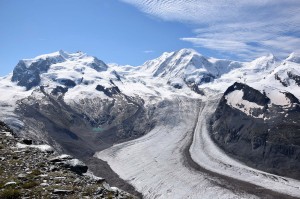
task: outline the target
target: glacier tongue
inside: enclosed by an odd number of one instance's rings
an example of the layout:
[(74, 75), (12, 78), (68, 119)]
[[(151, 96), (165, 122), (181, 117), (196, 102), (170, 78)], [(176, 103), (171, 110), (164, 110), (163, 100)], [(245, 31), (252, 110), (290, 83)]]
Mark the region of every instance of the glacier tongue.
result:
[(169, 198), (175, 199), (184, 198), (199, 198), (200, 195), (202, 199), (219, 198), (256, 198), (255, 196), (244, 193), (238, 193), (233, 190), (225, 189), (220, 186), (216, 186), (220, 180), (190, 167), (183, 152), (190, 142), (193, 134), (193, 129), (199, 108), (200, 103), (196, 101), (185, 98), (178, 98), (173, 101), (160, 102), (166, 105), (158, 111), (157, 115), (158, 121), (161, 121), (150, 133), (139, 139), (116, 145), (106, 150), (97, 153), (95, 156), (108, 162), (112, 169), (124, 179), (132, 184), (143, 194), (145, 198), (160, 198), (164, 199)]
[(199, 198), (200, 195), (203, 198), (256, 198), (256, 196), (243, 193), (238, 193), (233, 190), (227, 189), (215, 185), (219, 182), (218, 178), (210, 176), (189, 166), (184, 153), (185, 148), (188, 147), (193, 134), (193, 129), (199, 108), (200, 103), (195, 100), (191, 100), (186, 98), (178, 98), (173, 101), (160, 102), (166, 104), (156, 113), (159, 122), (161, 121), (150, 133), (139, 139), (116, 145), (106, 150), (97, 153), (95, 156), (108, 162), (112, 169), (119, 174), (121, 178), (125, 179), (136, 187), (138, 191), (142, 192), (145, 198)]

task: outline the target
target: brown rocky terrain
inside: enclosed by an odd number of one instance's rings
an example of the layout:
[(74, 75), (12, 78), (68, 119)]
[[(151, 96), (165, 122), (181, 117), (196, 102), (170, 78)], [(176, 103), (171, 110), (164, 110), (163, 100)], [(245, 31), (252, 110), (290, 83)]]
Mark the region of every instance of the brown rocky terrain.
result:
[(83, 198), (111, 198), (120, 199), (135, 198), (135, 197), (115, 187), (111, 187), (107, 184), (105, 179), (97, 177), (88, 171), (88, 167), (83, 163), (77, 159), (75, 159), (68, 155), (60, 155), (55, 152), (52, 147), (45, 145), (37, 145), (31, 140), (15, 137), (15, 136), (11, 129), (2, 122), (0, 122), (0, 180), (0, 198), (3, 199), (28, 198)]

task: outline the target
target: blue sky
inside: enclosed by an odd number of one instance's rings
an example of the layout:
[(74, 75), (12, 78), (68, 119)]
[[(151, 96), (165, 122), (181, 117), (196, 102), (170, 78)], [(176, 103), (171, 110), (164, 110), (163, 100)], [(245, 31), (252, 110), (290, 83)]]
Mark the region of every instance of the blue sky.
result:
[(249, 60), (270, 53), (283, 57), (294, 51), (299, 51), (300, 45), (299, 37), (300, 29), (300, 1), (296, 0), (242, 0), (237, 3), (235, 0), (110, 0), (0, 0), (0, 75), (5, 75), (12, 71), (19, 59), (34, 57), (38, 55), (57, 51), (61, 49), (70, 52), (74, 52), (80, 50), (97, 57), (108, 63), (112, 62), (122, 64), (138, 65), (149, 59), (155, 58), (165, 51), (172, 51), (184, 48), (194, 48), (204, 55), (242, 60)]
[(0, 75), (4, 75), (9, 73), (17, 63), (19, 59), (26, 58), (31, 58), (41, 54), (57, 51), (61, 49), (70, 52), (75, 52), (79, 50), (91, 55), (96, 56), (106, 62), (112, 62), (120, 64), (126, 64), (137, 65), (141, 64), (148, 59), (154, 58), (165, 51), (171, 51), (186, 47), (192, 47), (192, 44), (177, 39), (184, 36), (192, 35), (191, 30), (187, 25), (176, 22), (166, 22), (160, 19), (149, 16), (141, 12), (134, 7), (123, 2), (112, 0), (28, 0), (0, 0), (0, 23), (1, 27), (0, 36)]

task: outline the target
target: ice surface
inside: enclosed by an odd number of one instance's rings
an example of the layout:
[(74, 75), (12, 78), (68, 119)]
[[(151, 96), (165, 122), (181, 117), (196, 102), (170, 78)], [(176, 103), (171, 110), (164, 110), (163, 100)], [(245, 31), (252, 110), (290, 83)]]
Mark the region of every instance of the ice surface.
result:
[(198, 103), (182, 98), (177, 101), (178, 104), (172, 105), (168, 105), (166, 109), (161, 110), (160, 116), (164, 122), (155, 127), (150, 133), (139, 139), (116, 145), (106, 150), (99, 152), (95, 156), (108, 162), (112, 169), (123, 178), (135, 186), (137, 190), (144, 194), (145, 198), (160, 198), (164, 199), (169, 198), (175, 199), (186, 198), (201, 198), (205, 199), (216, 198), (255, 198), (255, 196), (241, 192), (229, 190), (215, 184), (216, 179), (211, 178), (206, 174), (198, 171), (190, 167), (185, 160), (183, 153), (184, 149), (188, 146), (193, 133), (193, 128), (197, 117)]

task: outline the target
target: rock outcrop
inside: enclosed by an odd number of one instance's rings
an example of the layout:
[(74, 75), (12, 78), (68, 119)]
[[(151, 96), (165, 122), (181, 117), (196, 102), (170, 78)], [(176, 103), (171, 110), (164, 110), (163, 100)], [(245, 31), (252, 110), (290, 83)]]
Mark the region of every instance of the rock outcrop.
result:
[(44, 150), (46, 145), (35, 145), (34, 141), (15, 137), (9, 127), (2, 122), (0, 122), (0, 157), (1, 161), (0, 170), (0, 199), (21, 198), (106, 198), (133, 198), (135, 197), (117, 188), (111, 187), (106, 183), (105, 179), (100, 178), (95, 176), (89, 172), (87, 166), (79, 160), (75, 159), (68, 155), (59, 155), (53, 150)]
[[(246, 85), (240, 83), (236, 83), (228, 88), (221, 100), (212, 119), (211, 131), (211, 135), (214, 141), (226, 152), (235, 158), (240, 160), (251, 166), (268, 172), (293, 178), (300, 179), (300, 141), (299, 132), (300, 126), (298, 122), (300, 118), (299, 112), (300, 108), (299, 100), (295, 96), (290, 93), (285, 93), (286, 98), (290, 101), (289, 105), (282, 106), (276, 105), (271, 103), (269, 98), (265, 94)], [(243, 92), (243, 97), (239, 103), (233, 104), (228, 97), (232, 92)], [(238, 98), (238, 94), (232, 98)]]

